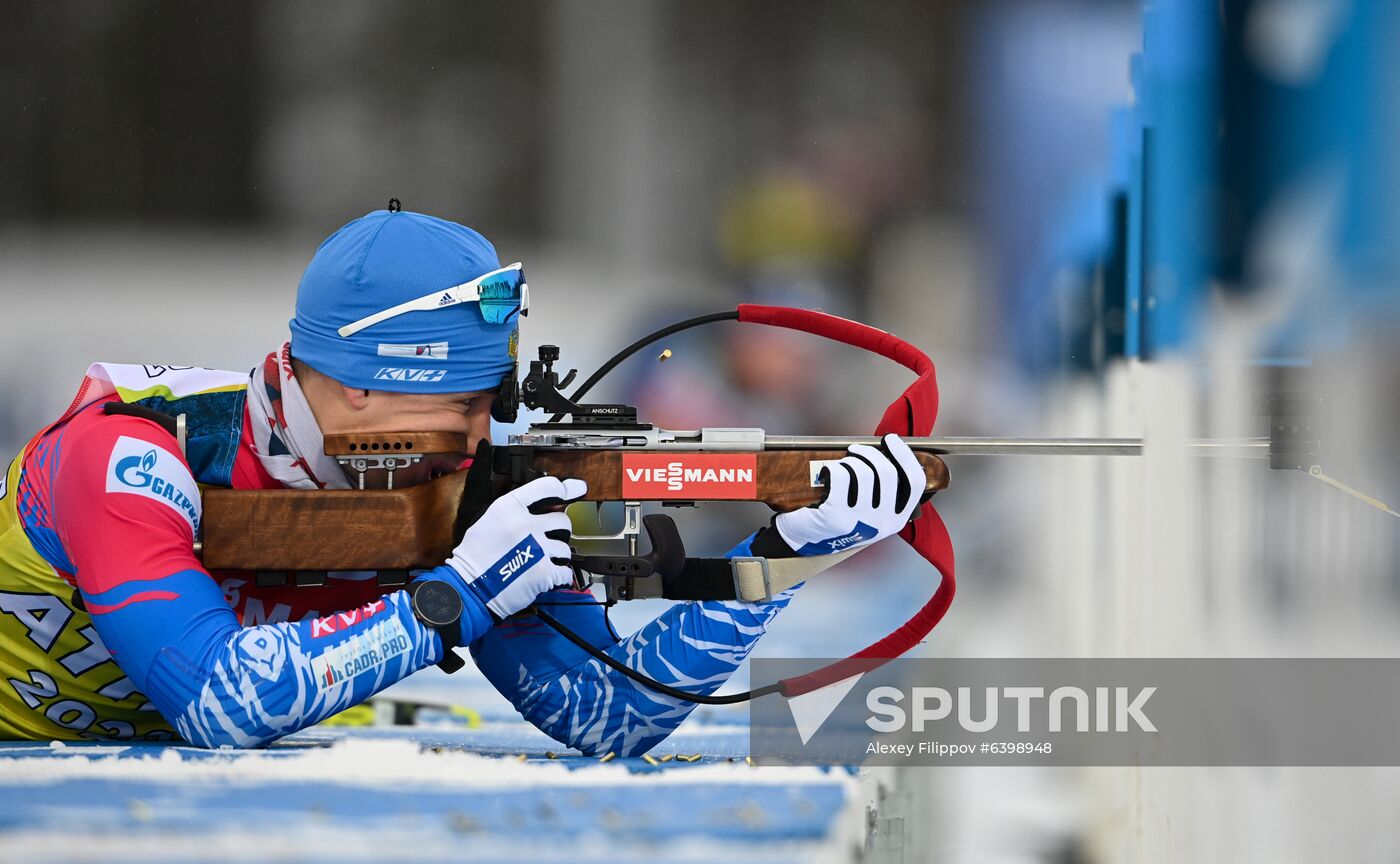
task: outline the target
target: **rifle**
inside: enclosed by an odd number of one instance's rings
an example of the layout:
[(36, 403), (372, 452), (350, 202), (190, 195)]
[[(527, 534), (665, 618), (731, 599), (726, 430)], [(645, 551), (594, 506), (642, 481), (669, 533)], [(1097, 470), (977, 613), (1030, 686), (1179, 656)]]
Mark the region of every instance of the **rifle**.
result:
[[(819, 469), (844, 457), (846, 445), (879, 438), (766, 439), (762, 429), (705, 429), (690, 434), (651, 430), (638, 441), (598, 438), (598, 431), (536, 431), (512, 437), (511, 444), (491, 449), (500, 492), (544, 475), (580, 478), (589, 485), (584, 501), (623, 503), (623, 525), (616, 534), (574, 536), (577, 541), (624, 541), (628, 550), (611, 555), (576, 555), (573, 561), (581, 580), (604, 585), (609, 602), (665, 595), (658, 580), (679, 578), (685, 547), (673, 520), (665, 514), (642, 515), (644, 503), (685, 506), (709, 502), (759, 501), (776, 511), (796, 509), (820, 501)], [(351, 471), (359, 488), (348, 490), (205, 490), (201, 556), (207, 569), (254, 571), (259, 585), (320, 585), (327, 571), (374, 570), (384, 585), (404, 584), (410, 571), (436, 567), (449, 557), (458, 540), (453, 529), (467, 471), (456, 471), (425, 483), (398, 488), (364, 488), (377, 471), (385, 479), (430, 455), (467, 452), (467, 436), (437, 432), (326, 436), (325, 449)], [(925, 496), (948, 487), (948, 467), (936, 454), (915, 451), (926, 474)], [(645, 529), (651, 550), (639, 555), (638, 542)]]
[[(927, 499), (948, 486), (948, 468), (928, 440), (938, 401), (933, 364), (920, 350), (890, 334), (856, 322), (806, 310), (744, 305), (733, 311), (692, 318), (653, 333), (618, 353), (571, 396), (564, 395), (576, 372), (560, 377), (553, 367), (561, 355), (557, 346), (542, 346), (522, 381), (516, 369), (505, 378), (492, 410), (497, 421), (513, 422), (521, 405), (555, 414), (493, 451), (493, 470), (503, 489), (546, 474), (583, 478), (589, 484), (588, 501), (622, 501), (625, 521), (618, 534), (576, 540), (620, 540), (626, 548), (610, 555), (574, 555), (578, 587), (603, 584), (607, 603), (646, 597), (762, 601), (847, 557), (851, 552), (780, 560), (688, 558), (674, 521), (665, 514), (642, 515), (643, 503), (692, 504), (710, 501), (762, 501), (776, 509), (792, 509), (819, 501), (823, 491), (818, 481), (823, 465), (843, 458), (848, 444), (871, 439), (769, 436), (761, 429), (662, 430), (638, 419), (635, 406), (581, 403), (580, 398), (619, 362), (652, 342), (688, 328), (719, 321), (743, 321), (800, 330), (882, 354), (914, 370), (919, 377), (886, 412), (877, 431), (904, 434), (925, 469), (924, 499), (901, 536), (943, 573), (936, 595), (909, 622), (855, 657), (894, 658), (919, 641), (945, 613), (954, 592), (951, 541)], [(466, 453), (465, 439), (445, 433), (327, 436), (325, 449), (359, 478), (354, 490), (204, 490), (202, 532), (195, 548), (207, 569), (253, 571), (258, 585), (323, 585), (329, 570), (374, 570), (384, 586), (404, 584), (412, 571), (440, 565), (455, 547), (454, 527), (467, 473), (460, 470), (419, 485), (394, 489), (394, 475), (433, 453)], [(738, 696), (709, 697), (667, 687), (619, 664), (540, 609), (537, 616), (602, 661), (647, 685), (691, 701), (734, 702), (782, 689), (787, 696), (817, 688), (851, 673), (832, 668), (789, 682)], [(368, 489), (370, 475), (382, 475), (386, 489)], [(638, 541), (644, 529), (651, 548), (642, 553)]]

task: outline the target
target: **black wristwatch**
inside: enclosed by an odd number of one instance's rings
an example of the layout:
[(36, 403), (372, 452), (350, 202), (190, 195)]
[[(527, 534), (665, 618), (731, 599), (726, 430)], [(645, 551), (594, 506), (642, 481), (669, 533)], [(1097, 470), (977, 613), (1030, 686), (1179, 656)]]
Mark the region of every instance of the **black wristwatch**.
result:
[(422, 579), (410, 583), (407, 590), (410, 594), (412, 611), (419, 621), (439, 634), (444, 647), (444, 656), (437, 666), (449, 674), (461, 669), (465, 664), (452, 649), (457, 646), (459, 639), (459, 622), (464, 610), (464, 603), (458, 591), (447, 583), (431, 579)]

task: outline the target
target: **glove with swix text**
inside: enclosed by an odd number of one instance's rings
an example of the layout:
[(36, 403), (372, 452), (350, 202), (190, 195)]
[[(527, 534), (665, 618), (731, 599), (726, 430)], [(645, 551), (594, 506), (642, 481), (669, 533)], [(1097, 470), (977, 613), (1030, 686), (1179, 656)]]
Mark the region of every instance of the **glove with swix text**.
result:
[[(588, 491), (585, 481), (547, 476), (536, 479), (499, 497), (466, 530), (448, 562), (419, 578), (438, 578), (454, 584), (469, 605), (483, 606), (501, 620), (529, 606), (539, 594), (572, 582), (570, 538), (570, 521), (566, 513), (556, 511), (559, 506), (579, 499)], [(469, 642), (475, 634), (463, 633), (461, 645)], [(469, 616), (463, 616), (464, 629)]]
[(908, 522), (918, 507), (925, 488), (925, 473), (920, 462), (908, 445), (896, 434), (886, 434), (878, 447), (862, 444), (850, 445), (845, 457), (834, 464), (822, 467), (819, 478), (826, 487), (824, 498), (817, 504), (775, 516), (771, 527), (763, 530), (754, 545), (755, 550), (766, 547), (768, 557), (780, 557), (785, 548), (800, 556), (830, 554), (864, 546), (898, 533)]

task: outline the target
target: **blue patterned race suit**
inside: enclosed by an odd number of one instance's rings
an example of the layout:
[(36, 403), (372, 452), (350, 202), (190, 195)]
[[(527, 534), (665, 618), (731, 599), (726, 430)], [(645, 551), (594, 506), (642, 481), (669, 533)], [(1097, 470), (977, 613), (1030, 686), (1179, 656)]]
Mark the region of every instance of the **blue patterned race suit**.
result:
[[(612, 752), (631, 757), (648, 751), (675, 730), (696, 706), (640, 684), (589, 655), (534, 617), (504, 621), (471, 646), (472, 654), (484, 674), (525, 718), (557, 741), (591, 755)], [(705, 601), (679, 603), (625, 639), (618, 639), (592, 595), (561, 588), (542, 596), (538, 602), (563, 623), (623, 664), (663, 683), (708, 695), (719, 689), (747, 657), (772, 620), (788, 604), (798, 585), (764, 603)], [(750, 556), (752, 535), (725, 556)]]

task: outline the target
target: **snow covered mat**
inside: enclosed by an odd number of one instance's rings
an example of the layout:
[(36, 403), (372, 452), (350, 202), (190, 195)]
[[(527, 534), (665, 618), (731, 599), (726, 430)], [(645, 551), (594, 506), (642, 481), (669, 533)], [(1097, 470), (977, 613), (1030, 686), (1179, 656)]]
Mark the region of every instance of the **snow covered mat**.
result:
[(771, 768), (746, 765), (747, 728), (706, 726), (680, 732), (646, 759), (608, 760), (553, 753), (548, 739), (520, 723), (489, 723), (473, 728), (405, 727), (307, 730), (262, 751), (210, 751), (155, 745), (0, 743), (0, 848), (6, 861), (359, 861), (524, 861), (529, 860), (710, 862), (741, 853), (747, 862), (846, 860), (851, 853), (850, 812), (857, 782), (849, 773), (808, 768)]

